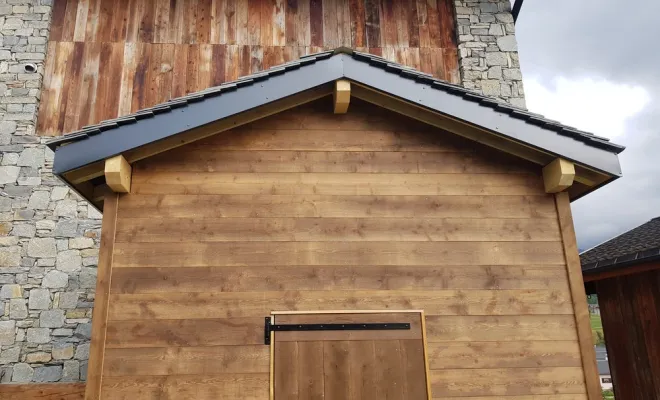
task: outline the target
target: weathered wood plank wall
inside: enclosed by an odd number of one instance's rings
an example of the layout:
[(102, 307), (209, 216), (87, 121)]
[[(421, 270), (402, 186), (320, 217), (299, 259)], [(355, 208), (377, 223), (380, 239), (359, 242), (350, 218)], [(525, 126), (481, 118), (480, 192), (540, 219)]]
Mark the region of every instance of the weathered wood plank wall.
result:
[(600, 280), (592, 283), (595, 287), (601, 309), (601, 316), (606, 337), (606, 343), (616, 398), (623, 400), (648, 400), (660, 398), (660, 315), (660, 269), (650, 271)]
[(452, 0), (127, 0), (55, 0), (37, 131), (43, 135), (60, 135), (100, 121), (122, 115), (243, 76), (324, 49), (346, 46), (373, 53), (432, 74), (441, 79), (458, 83), (458, 63)]
[(333, 115), (331, 100), (324, 99), (133, 164), (133, 193), (120, 197), (110, 293), (103, 384), (103, 399), (137, 398), (268, 399), (270, 350), (263, 343), (263, 320), (273, 310), (425, 309), (433, 396), (437, 398), (568, 400), (586, 400), (586, 391), (561, 235), (553, 196), (545, 194), (539, 168), (479, 147), (438, 130), (353, 99), (348, 114)]

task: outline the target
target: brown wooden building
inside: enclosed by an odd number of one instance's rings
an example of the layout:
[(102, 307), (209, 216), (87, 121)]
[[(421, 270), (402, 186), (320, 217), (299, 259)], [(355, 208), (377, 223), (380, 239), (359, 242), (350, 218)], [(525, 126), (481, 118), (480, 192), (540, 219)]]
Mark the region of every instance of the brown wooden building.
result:
[(616, 398), (626, 400), (652, 400), (660, 398), (660, 216), (581, 254), (582, 269), (587, 293), (598, 295), (607, 350)]
[(343, 48), (314, 55), (251, 76), (90, 127), (49, 143), (55, 154), (54, 172), (104, 213), (87, 391), (87, 399), (158, 399), (162, 398), (243, 399), (437, 398), (578, 400), (599, 398), (600, 390), (569, 201), (619, 177), (618, 146), (377, 57)]

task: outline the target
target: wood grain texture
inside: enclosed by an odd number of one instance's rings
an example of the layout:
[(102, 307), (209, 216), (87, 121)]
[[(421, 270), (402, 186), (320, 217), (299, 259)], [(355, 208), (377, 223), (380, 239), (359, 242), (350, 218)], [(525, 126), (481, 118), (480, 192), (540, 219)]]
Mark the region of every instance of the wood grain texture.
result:
[(22, 400), (29, 399), (52, 400), (83, 400), (85, 392), (85, 383), (66, 383), (44, 384), (4, 384), (0, 385), (0, 397), (4, 400)]
[[(137, 395), (152, 396), (152, 384), (167, 395), (185, 397), (183, 382), (198, 385), (200, 398), (226, 383), (213, 380), (220, 376), (265, 375), (263, 397), (269, 393), (268, 370), (263, 370), (271, 350), (262, 344), (264, 318), (277, 310), (277, 322), (287, 321), (281, 312), (322, 311), (345, 311), (424, 310), (430, 369), (434, 378), (427, 381), (436, 397), (503, 397), (569, 395), (582, 400), (585, 394), (575, 316), (555, 198), (544, 193), (538, 167), (512, 162), (511, 158), (407, 119), (391, 115), (357, 100), (346, 115), (333, 116), (329, 98), (318, 101), (132, 164), (134, 187), (161, 186), (152, 193), (131, 193), (120, 198), (107, 336), (108, 362), (104, 387), (126, 397)], [(313, 346), (315, 339), (299, 332), (277, 333), (294, 374), (274, 374), (291, 398), (349, 398), (368, 391), (384, 398), (386, 392), (399, 398), (418, 389), (405, 390), (409, 377), (419, 376), (425, 368), (397, 366), (385, 371), (371, 371), (366, 365), (389, 365), (396, 356), (411, 355), (424, 361), (423, 348), (398, 336), (377, 338), (389, 341), (383, 348), (363, 346), (374, 339), (372, 331), (363, 335), (327, 334), (324, 346)], [(407, 24), (396, 25), (391, 39), (411, 41), (412, 16), (398, 5), (391, 12), (407, 16)], [(339, 379), (359, 377), (360, 385), (325, 385), (317, 370), (327, 368)], [(210, 377), (208, 385), (190, 377)], [(193, 55), (200, 64), (201, 44)], [(217, 2), (210, 7), (238, 7)], [(237, 379), (228, 393), (244, 383)], [(469, 191), (447, 192), (462, 187), (471, 187)], [(500, 193), (490, 192), (495, 187), (507, 188)], [(148, 371), (149, 362), (161, 364)], [(269, 60), (281, 56), (271, 51)]]
[(569, 197), (567, 193), (563, 192), (555, 195), (559, 223), (561, 231), (569, 282), (577, 328), (587, 393), (590, 400), (598, 400), (602, 397), (602, 393), (595, 353), (589, 313), (587, 305), (586, 296), (582, 275), (581, 266), (573, 223)]
[(199, 399), (233, 400), (235, 399), (260, 400), (268, 398), (268, 373), (262, 374), (228, 374), (204, 375), (148, 376), (140, 376), (131, 378), (123, 377), (109, 377), (104, 381), (102, 400), (110, 400), (132, 398), (148, 400), (159, 400), (164, 398), (173, 399), (186, 399), (190, 398)]
[(109, 297), (109, 292), (112, 276), (114, 249), (115, 232), (117, 216), (118, 200), (119, 194), (111, 193), (106, 196), (104, 203), (104, 215), (101, 234), (101, 245), (99, 251), (99, 262), (98, 266), (96, 290), (92, 322), (92, 332), (93, 338), (90, 345), (90, 352), (85, 395), (85, 399), (98, 399), (101, 393), (104, 360), (107, 335), (107, 321)]
[(601, 316), (607, 337), (616, 339), (606, 341), (610, 365), (617, 398), (626, 400), (635, 398), (644, 399), (657, 398), (660, 394), (660, 362), (657, 356), (660, 351), (660, 328), (659, 324), (660, 308), (660, 273), (657, 269), (629, 275), (608, 278), (594, 282), (601, 307)]
[[(428, 7), (419, 7), (419, 0), (410, 0), (395, 4), (390, 2), (342, 0), (120, 0), (57, 0), (54, 5), (46, 66), (56, 73), (46, 75), (37, 128), (39, 134), (53, 136), (71, 132), (90, 124), (136, 111), (187, 93), (201, 90), (320, 50), (346, 46), (385, 56), (391, 60), (428, 72), (432, 71), (415, 54), (432, 49), (439, 57), (441, 67), (432, 69), (437, 78), (459, 83), (453, 8), (451, 0), (433, 0), (432, 24), (428, 23)], [(87, 96), (87, 102), (76, 96), (79, 88), (87, 83), (81, 71), (98, 68), (98, 62), (84, 57), (70, 57), (76, 42), (76, 54), (89, 53), (90, 47), (103, 46), (99, 85), (101, 96)], [(176, 51), (176, 57), (167, 55), (175, 47), (182, 47), (196, 53), (205, 46), (214, 46), (213, 52), (203, 53), (201, 66), (194, 62), (177, 62), (186, 51)], [(200, 68), (204, 69), (199, 79), (194, 79), (184, 92), (172, 76), (197, 75)], [(129, 42), (139, 50), (129, 62), (121, 62), (120, 51)], [(222, 54), (230, 54), (227, 63), (206, 63), (208, 54)], [(133, 102), (128, 109), (125, 97), (118, 96), (128, 92), (145, 101)], [(140, 67), (152, 72), (149, 84), (144, 84), (139, 72)], [(91, 106), (95, 113), (83, 111)], [(240, 53), (248, 56), (233, 58)]]
[(583, 371), (581, 367), (555, 367), (553, 368), (529, 368), (471, 369), (468, 374), (464, 369), (431, 370), (431, 376), (432, 392), (434, 397), (441, 398), (455, 396), (493, 396), (499, 398), (506, 396), (546, 394), (585, 394)]
[(546, 314), (572, 314), (572, 306), (569, 293), (551, 290), (502, 290), (494, 291), (482, 290), (460, 291), (453, 290), (439, 291), (303, 291), (248, 293), (243, 292), (231, 293), (181, 293), (159, 294), (123, 294), (111, 295), (109, 314), (109, 320), (174, 319), (198, 318), (203, 319), (239, 317), (256, 317), (272, 310), (294, 311), (299, 310), (340, 310), (354, 308), (357, 303), (364, 309), (376, 310), (381, 309), (424, 309), (428, 315), (523, 315)]
[(550, 288), (568, 293), (565, 271), (562, 266), (450, 266), (443, 267), (425, 266), (341, 266), (306, 267), (294, 266), (254, 267), (240, 267), (155, 268), (143, 267), (114, 269), (111, 293), (169, 293), (173, 292), (202, 293), (214, 291), (233, 292), (255, 292), (285, 290), (289, 291), (302, 290), (413, 290), (472, 289), (502, 290), (507, 289), (545, 289)]

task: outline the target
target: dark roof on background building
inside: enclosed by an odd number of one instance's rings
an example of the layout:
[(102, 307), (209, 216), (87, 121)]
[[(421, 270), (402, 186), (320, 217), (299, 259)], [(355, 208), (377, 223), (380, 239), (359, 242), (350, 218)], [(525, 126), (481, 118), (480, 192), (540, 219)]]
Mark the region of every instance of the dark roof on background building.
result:
[(425, 108), (486, 129), (499, 136), (574, 161), (616, 177), (622, 175), (617, 155), (625, 148), (608, 140), (509, 105), (467, 89), (438, 80), (429, 75), (373, 55), (341, 48), (336, 50), (306, 56), (296, 61), (283, 64), (220, 86), (211, 88), (118, 118), (102, 122), (49, 142), (48, 146), (56, 152), (53, 172), (58, 175), (194, 128), (244, 112), (248, 110), (288, 96), (345, 78)]
[(656, 217), (648, 222), (611, 239), (599, 245), (580, 254), (583, 273), (597, 272), (640, 263), (656, 260), (660, 260), (660, 217)]

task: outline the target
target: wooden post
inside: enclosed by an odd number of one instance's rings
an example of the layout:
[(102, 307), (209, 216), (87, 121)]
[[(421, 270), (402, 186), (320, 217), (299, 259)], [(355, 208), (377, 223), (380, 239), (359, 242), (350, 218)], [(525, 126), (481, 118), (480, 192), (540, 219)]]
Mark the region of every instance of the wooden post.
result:
[(555, 199), (563, 245), (570, 289), (576, 322), (578, 338), (587, 392), (588, 400), (602, 400), (602, 393), (598, 371), (588, 308), (577, 245), (568, 193), (563, 192), (555, 194)]
[(106, 183), (114, 192), (121, 193), (129, 193), (131, 184), (131, 167), (127, 160), (122, 155), (118, 155), (105, 160), (105, 173)]
[(333, 96), (334, 100), (334, 114), (343, 114), (347, 112), (350, 101), (351, 91), (351, 86), (349, 80), (337, 80), (335, 83), (335, 87)]
[(93, 311), (89, 364), (85, 395), (85, 400), (100, 400), (104, 358), (110, 285), (116, 227), (116, 221), (118, 205), (118, 194), (111, 193), (106, 196), (104, 203), (104, 209), (102, 226), (95, 299)]

